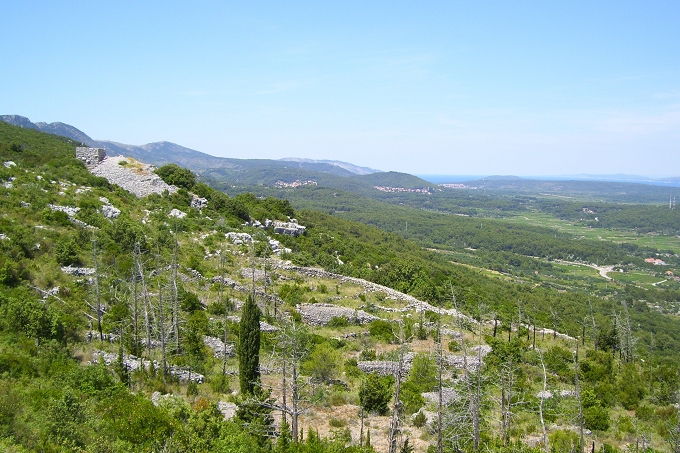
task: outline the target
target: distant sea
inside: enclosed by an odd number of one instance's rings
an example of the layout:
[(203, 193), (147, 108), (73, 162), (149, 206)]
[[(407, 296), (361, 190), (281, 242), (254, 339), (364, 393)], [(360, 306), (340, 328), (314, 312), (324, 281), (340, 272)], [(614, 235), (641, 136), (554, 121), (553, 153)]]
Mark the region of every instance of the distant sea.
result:
[[(571, 175), (549, 176), (522, 176), (521, 179), (527, 180), (550, 181), (597, 181), (633, 183), (658, 186), (673, 187), (680, 187), (680, 178), (675, 178), (655, 179), (643, 176), (614, 174), (615, 175)], [(435, 184), (452, 183), (460, 183), (470, 181), (474, 181), (489, 177), (491, 175), (447, 175), (417, 174), (420, 178)]]
[(481, 179), (486, 177), (490, 175), (427, 175), (419, 174), (414, 176), (416, 176), (426, 181), (431, 182), (435, 184), (452, 183), (458, 183), (468, 181), (473, 181)]

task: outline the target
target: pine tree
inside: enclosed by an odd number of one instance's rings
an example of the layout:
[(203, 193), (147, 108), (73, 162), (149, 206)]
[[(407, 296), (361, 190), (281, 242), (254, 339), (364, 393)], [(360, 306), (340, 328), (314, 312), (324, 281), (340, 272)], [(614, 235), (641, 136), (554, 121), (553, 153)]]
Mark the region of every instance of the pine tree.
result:
[(254, 301), (253, 297), (249, 295), (243, 307), (239, 330), (239, 346), (238, 350), (239, 358), (239, 378), (241, 393), (245, 395), (255, 395), (258, 391), (260, 387), (259, 355), (260, 343), (260, 310)]

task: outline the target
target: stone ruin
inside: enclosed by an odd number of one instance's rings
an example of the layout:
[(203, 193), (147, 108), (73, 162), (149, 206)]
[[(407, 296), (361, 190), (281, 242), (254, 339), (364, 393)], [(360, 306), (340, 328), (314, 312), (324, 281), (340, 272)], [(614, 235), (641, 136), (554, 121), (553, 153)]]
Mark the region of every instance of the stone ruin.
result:
[(84, 162), (88, 168), (92, 168), (96, 166), (103, 161), (106, 157), (106, 150), (103, 148), (77, 147), (75, 153), (75, 157), (80, 160)]
[(349, 323), (360, 324), (360, 325), (367, 324), (379, 318), (362, 310), (356, 310), (331, 304), (320, 303), (314, 304), (308, 304), (298, 304), (297, 308), (304, 322), (307, 324), (315, 326), (325, 326), (334, 318), (345, 318)]
[(375, 373), (381, 376), (396, 376), (400, 374), (402, 379), (410, 372), (415, 354), (411, 353), (407, 353), (404, 355), (401, 372), (399, 373), (399, 362), (395, 361), (373, 360), (375, 361), (359, 361), (357, 367), (362, 371), (366, 373)]

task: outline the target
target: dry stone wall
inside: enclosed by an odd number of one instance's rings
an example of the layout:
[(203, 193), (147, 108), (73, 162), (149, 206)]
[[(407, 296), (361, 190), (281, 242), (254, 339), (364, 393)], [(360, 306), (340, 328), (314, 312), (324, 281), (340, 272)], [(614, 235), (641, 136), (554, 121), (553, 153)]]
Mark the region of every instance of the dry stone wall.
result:
[(461, 313), (454, 309), (444, 309), (433, 306), (427, 302), (421, 301), (412, 296), (400, 292), (388, 287), (364, 280), (359, 278), (349, 277), (329, 272), (319, 268), (303, 267), (284, 263), (277, 268), (292, 271), (309, 277), (330, 279), (334, 279), (343, 282), (349, 282), (364, 287), (367, 291), (376, 292), (381, 292), (386, 294), (387, 298), (404, 301), (408, 303), (408, 310), (413, 309), (417, 312), (424, 311), (432, 311), (461, 318), (470, 323), (476, 323), (475, 320)]
[(346, 318), (348, 322), (363, 325), (379, 319), (378, 317), (370, 314), (362, 310), (355, 310), (350, 308), (338, 306), (331, 304), (321, 304), (298, 304), (297, 309), (305, 323), (314, 326), (325, 326), (334, 318)]
[(75, 157), (80, 160), (83, 161), (88, 168), (92, 168), (101, 163), (106, 157), (106, 150), (103, 148), (77, 147), (75, 153)]

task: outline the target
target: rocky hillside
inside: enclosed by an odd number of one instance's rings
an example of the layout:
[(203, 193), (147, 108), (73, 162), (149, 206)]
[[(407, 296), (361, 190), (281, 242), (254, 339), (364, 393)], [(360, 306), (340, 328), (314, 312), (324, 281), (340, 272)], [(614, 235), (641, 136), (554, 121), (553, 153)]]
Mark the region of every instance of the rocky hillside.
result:
[[(197, 181), (191, 172), (179, 167), (161, 167), (155, 173), (178, 189), (146, 194), (133, 192), (152, 170), (129, 158), (104, 159), (88, 168), (76, 156), (74, 141), (0, 123), (0, 328), (0, 449), (7, 451), (242, 451), (358, 452), (427, 451), (436, 448), (441, 431), (444, 451), (573, 451), (581, 441), (608, 452), (652, 442), (659, 451), (678, 422), (673, 397), (678, 384), (676, 368), (651, 355), (640, 361), (627, 311), (618, 311), (614, 334), (598, 314), (583, 318), (580, 296), (492, 279), (446, 260), (394, 235), (320, 213), (294, 211), (287, 201), (247, 194), (232, 198)], [(577, 333), (560, 331), (559, 316), (588, 320)], [(506, 317), (498, 298), (517, 308)], [(611, 302), (593, 300), (591, 311)]]

